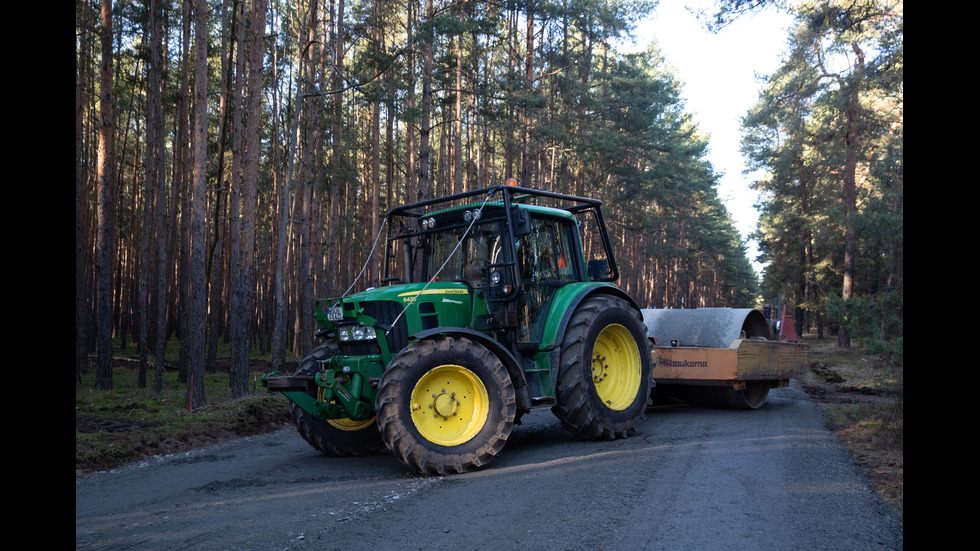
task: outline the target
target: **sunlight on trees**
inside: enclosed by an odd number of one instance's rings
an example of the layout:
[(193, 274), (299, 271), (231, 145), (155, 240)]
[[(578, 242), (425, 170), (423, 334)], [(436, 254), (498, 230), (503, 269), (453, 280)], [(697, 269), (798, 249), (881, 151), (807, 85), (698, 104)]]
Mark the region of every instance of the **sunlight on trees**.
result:
[[(627, 56), (613, 45), (651, 10), (647, 2), (511, 2), (417, 0), (406, 3), (342, 0), (319, 2), (199, 0), (192, 4), (161, 0), (103, 2), (113, 16), (109, 33), (93, 1), (76, 2), (76, 372), (87, 368), (88, 353), (104, 351), (106, 334), (139, 344), (141, 369), (156, 365), (158, 382), (166, 341), (181, 341), (181, 377), (215, 369), (217, 342), (230, 343), (230, 385), (245, 393), (250, 353), (270, 354), (276, 366), (312, 347), (312, 299), (345, 291), (363, 264), (385, 211), (398, 203), (497, 184), (512, 176), (533, 187), (601, 198), (620, 259), (622, 287), (646, 307), (753, 306), (759, 301), (758, 285), (739, 235), (717, 194), (718, 176), (705, 158), (707, 144), (680, 101), (680, 86), (655, 48)], [(881, 30), (869, 2), (859, 21), (849, 21), (831, 2), (800, 8), (801, 22), (814, 21), (821, 8), (833, 16), (796, 38), (798, 54), (772, 80), (757, 110), (748, 116), (746, 147), (771, 177), (757, 185), (773, 199), (763, 209), (767, 289), (785, 293), (810, 312), (819, 312), (821, 300), (842, 289), (844, 226), (854, 228), (854, 292), (901, 288), (901, 243), (879, 235), (870, 221), (901, 226), (901, 23)], [(864, 67), (826, 76), (815, 61), (826, 51), (850, 43), (865, 49)], [(839, 174), (853, 168), (856, 197), (849, 212)], [(852, 142), (845, 124), (847, 109), (857, 109)], [(366, 285), (379, 284), (377, 265), (370, 266)]]

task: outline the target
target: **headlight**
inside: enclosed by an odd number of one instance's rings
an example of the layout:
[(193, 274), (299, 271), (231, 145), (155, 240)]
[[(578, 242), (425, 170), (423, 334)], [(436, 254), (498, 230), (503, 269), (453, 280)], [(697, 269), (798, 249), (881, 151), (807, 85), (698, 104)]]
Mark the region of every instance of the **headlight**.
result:
[(376, 338), (376, 330), (372, 327), (361, 325), (349, 326), (338, 329), (338, 339), (343, 342), (373, 340)]
[(490, 281), (492, 285), (498, 285), (500, 282), (502, 278), (501, 273), (498, 271), (493, 271), (490, 275)]
[(375, 332), (373, 327), (358, 326), (354, 328), (353, 335), (356, 340), (366, 340), (375, 338)]

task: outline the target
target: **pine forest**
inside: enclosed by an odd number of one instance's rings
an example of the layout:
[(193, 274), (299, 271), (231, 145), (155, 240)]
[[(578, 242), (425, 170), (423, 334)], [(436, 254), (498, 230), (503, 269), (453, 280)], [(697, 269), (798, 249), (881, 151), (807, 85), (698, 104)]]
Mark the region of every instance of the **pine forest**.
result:
[[(655, 8), (655, 2), (624, 0), (295, 0), (77, 0), (76, 5), (76, 375), (95, 366), (97, 388), (112, 388), (112, 343), (138, 343), (141, 385), (158, 385), (167, 343), (179, 342), (181, 378), (214, 370), (219, 342), (230, 345), (229, 385), (236, 396), (249, 392), (248, 357), (257, 351), (270, 356), (275, 370), (314, 347), (313, 300), (344, 293), (365, 264), (386, 211), (395, 205), (504, 183), (514, 177), (518, 185), (601, 199), (620, 270), (619, 286), (646, 308), (755, 307), (779, 294), (804, 330), (839, 335), (842, 347), (855, 335), (901, 352), (903, 263), (903, 8), (901, 0), (720, 0), (707, 24), (718, 26), (755, 9), (788, 9), (795, 21), (781, 68), (765, 79), (757, 105), (743, 118), (743, 153), (761, 177), (751, 185), (760, 193), (759, 258), (752, 258), (716, 190), (720, 176), (707, 160), (708, 138), (684, 107), (682, 84), (655, 45), (629, 54), (618, 47)], [(379, 263), (369, 262), (358, 286), (380, 285)], [(205, 400), (202, 386), (193, 393), (198, 404)], [(757, 275), (752, 260), (766, 267)]]

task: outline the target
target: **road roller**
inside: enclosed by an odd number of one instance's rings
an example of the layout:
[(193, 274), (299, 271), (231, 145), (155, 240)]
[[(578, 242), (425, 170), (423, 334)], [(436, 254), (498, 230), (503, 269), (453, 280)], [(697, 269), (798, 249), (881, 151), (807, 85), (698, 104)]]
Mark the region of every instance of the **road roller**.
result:
[(643, 309), (642, 314), (648, 337), (652, 342), (653, 377), (656, 383), (652, 396), (654, 406), (683, 402), (701, 405), (756, 410), (766, 402), (770, 389), (787, 386), (790, 380), (808, 371), (808, 345), (798, 342), (792, 319), (783, 312), (779, 320), (774, 321), (760, 309), (716, 308), (693, 309)]

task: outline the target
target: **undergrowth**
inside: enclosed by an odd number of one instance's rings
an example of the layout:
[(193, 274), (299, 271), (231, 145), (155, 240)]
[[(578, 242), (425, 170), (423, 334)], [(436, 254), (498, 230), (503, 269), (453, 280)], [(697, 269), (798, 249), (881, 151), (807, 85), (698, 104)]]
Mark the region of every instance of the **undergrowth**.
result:
[(129, 361), (115, 363), (112, 390), (94, 390), (94, 369), (83, 375), (81, 384), (76, 386), (76, 473), (110, 468), (155, 456), (179, 452), (232, 438), (264, 433), (288, 423), (287, 402), (280, 394), (271, 394), (258, 384), (260, 373), (253, 373), (253, 385), (249, 396), (233, 399), (228, 384), (228, 372), (206, 373), (205, 382), (206, 405), (192, 410), (187, 407), (186, 384), (179, 382), (175, 371), (164, 373), (162, 391), (158, 394), (153, 392), (152, 372), (146, 388), (138, 388), (138, 371)]

